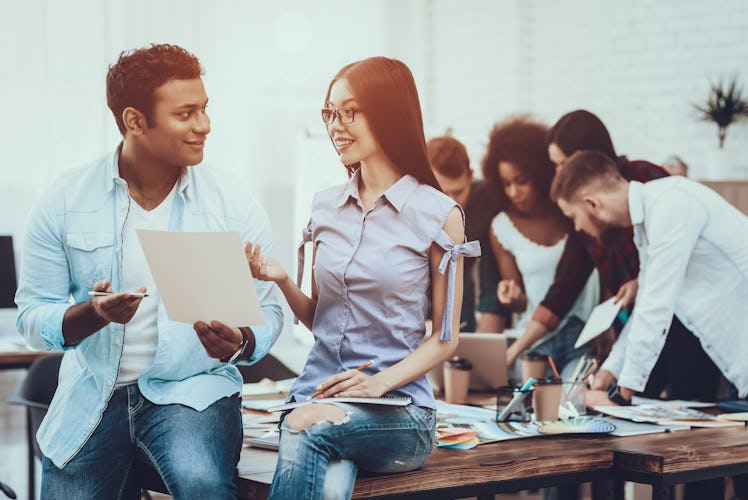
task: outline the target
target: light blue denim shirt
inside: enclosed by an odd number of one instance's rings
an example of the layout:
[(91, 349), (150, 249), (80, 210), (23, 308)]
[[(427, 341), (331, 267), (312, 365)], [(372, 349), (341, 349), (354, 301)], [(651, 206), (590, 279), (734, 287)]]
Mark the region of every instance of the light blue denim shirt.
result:
[[(347, 183), (315, 194), (310, 221), (303, 234), (303, 241), (314, 241), (316, 256), (313, 268), (318, 297), (312, 329), (316, 340), (303, 371), (289, 394), (299, 400), (306, 399), (324, 379), (348, 369), (353, 369), (369, 360), (375, 361), (364, 372), (371, 375), (391, 366), (405, 358), (421, 344), (425, 335), (425, 321), (431, 315), (430, 292), (431, 288), (430, 249), (434, 242), (446, 250), (439, 269), (440, 273), (448, 272), (448, 304), (452, 304), (456, 263), (460, 255), (478, 256), (481, 250), (478, 241), (455, 245), (443, 229), (449, 212), (457, 205), (447, 196), (409, 175), (403, 176), (380, 197), (369, 212), (364, 211), (358, 192), (359, 171)], [(393, 391), (392, 395), (410, 396), (414, 404), (433, 408), (435, 404), (431, 387), (425, 375)], [(451, 339), (452, 308), (445, 309), (440, 338), (444, 341)]]
[[(37, 436), (42, 453), (62, 468), (83, 446), (98, 424), (113, 390), (123, 346), (124, 325), (112, 323), (72, 347), (63, 346), (62, 323), (65, 312), (72, 304), (88, 300), (88, 292), (96, 281), (109, 278), (115, 291), (119, 291), (122, 280), (119, 255), (121, 231), (127, 215), (129, 199), (127, 183), (119, 177), (118, 150), (91, 164), (66, 173), (45, 192), (34, 208), (27, 230), (16, 302), (19, 308), (17, 327), (31, 346), (44, 350), (65, 351), (61, 367), (58, 388)], [(190, 324), (169, 321), (162, 303), (158, 303), (158, 347), (153, 362), (137, 381), (144, 397), (158, 404), (181, 404), (201, 411), (220, 398), (240, 392), (242, 379), (236, 367), (209, 357)], [(187, 167), (179, 182), (170, 222), (171, 231), (240, 231), (242, 240), (261, 244), (264, 250), (272, 245), (271, 231), (266, 214), (234, 177), (204, 166)], [(281, 331), (283, 319), (275, 287), (269, 282), (254, 281), (266, 325), (250, 325), (257, 339), (252, 363), (267, 353)], [(185, 280), (189, 280), (189, 270), (185, 270)]]

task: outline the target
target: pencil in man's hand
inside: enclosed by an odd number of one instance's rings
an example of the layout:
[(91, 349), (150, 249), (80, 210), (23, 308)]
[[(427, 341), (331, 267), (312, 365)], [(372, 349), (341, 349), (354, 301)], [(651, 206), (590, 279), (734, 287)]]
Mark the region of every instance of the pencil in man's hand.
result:
[[(369, 360), (356, 368), (357, 371), (361, 371), (365, 369), (373, 364), (374, 360)], [(321, 395), (324, 391), (320, 390), (318, 390), (308, 397), (308, 399), (313, 399)]]

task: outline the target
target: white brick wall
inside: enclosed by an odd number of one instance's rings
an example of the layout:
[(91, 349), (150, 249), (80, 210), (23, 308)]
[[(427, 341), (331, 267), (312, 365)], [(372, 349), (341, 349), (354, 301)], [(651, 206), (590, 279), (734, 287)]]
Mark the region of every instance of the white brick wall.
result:
[(528, 111), (551, 124), (566, 112), (581, 107), (597, 113), (608, 126), (619, 153), (660, 163), (671, 154), (678, 154), (690, 164), (693, 177), (724, 176), (748, 178), (748, 126), (740, 123), (729, 128), (725, 148), (728, 166), (716, 173), (707, 169), (717, 156), (717, 126), (697, 120), (692, 104), (706, 100), (710, 81), (736, 74), (748, 92), (748, 3), (737, 0), (726, 0), (716, 4), (709, 2), (631, 0), (624, 2), (581, 0), (556, 1), (536, 0), (506, 0), (499, 2), (452, 2), (432, 0), (426, 13), (434, 41), (426, 57), (442, 68), (428, 82), (429, 129), (452, 125), (455, 135), (467, 143), (475, 166), (479, 162), (491, 122), (513, 112)]

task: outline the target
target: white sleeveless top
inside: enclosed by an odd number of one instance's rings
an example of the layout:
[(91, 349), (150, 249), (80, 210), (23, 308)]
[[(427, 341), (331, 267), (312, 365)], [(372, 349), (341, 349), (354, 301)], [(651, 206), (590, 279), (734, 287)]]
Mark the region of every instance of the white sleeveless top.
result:
[[(504, 248), (513, 255), (521, 274), (527, 299), (527, 306), (524, 312), (517, 314), (514, 329), (523, 330), (529, 323), (533, 313), (545, 296), (553, 282), (557, 265), (564, 249), (567, 237), (565, 236), (552, 246), (541, 245), (529, 239), (519, 231), (505, 212), (501, 212), (493, 220), (491, 226), (493, 233)], [(559, 323), (559, 327), (565, 323), (565, 318), (573, 315), (584, 321), (588, 318), (592, 310), (599, 302), (599, 284), (598, 271), (594, 270), (581, 293), (566, 317)], [(557, 329), (549, 335), (556, 334)], [(548, 335), (542, 341), (548, 340)]]

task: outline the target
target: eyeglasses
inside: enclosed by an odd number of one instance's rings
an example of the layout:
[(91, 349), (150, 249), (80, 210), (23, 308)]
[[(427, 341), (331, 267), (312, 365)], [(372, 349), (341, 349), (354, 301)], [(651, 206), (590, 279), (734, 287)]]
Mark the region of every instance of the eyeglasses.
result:
[(355, 114), (362, 112), (360, 109), (350, 108), (322, 108), (321, 113), (323, 121), (327, 126), (332, 125), (336, 117), (339, 121), (340, 124), (350, 124), (354, 122)]

